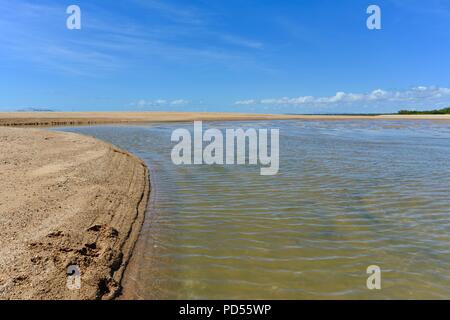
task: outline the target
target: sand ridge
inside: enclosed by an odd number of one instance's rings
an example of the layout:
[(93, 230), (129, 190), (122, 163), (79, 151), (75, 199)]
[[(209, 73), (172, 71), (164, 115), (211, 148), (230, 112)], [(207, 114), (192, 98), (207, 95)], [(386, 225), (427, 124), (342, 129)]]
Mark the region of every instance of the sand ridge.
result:
[[(140, 159), (111, 145), (86, 136), (75, 134), (34, 129), (0, 128), (0, 176), (2, 180), (2, 189), (0, 195), (0, 279), (0, 299), (112, 299), (120, 293), (122, 275), (130, 257), (144, 218), (149, 192), (148, 169)], [(67, 268), (71, 265), (78, 265), (81, 272), (81, 289), (69, 290), (66, 285), (67, 279)]]
[(257, 114), (206, 112), (4, 112), (0, 114), (0, 126), (53, 126), (76, 125), (104, 124), (111, 123), (133, 123), (156, 122), (191, 122), (195, 120), (210, 121), (239, 121), (262, 120), (370, 120), (438, 120), (450, 121), (450, 115), (379, 115), (375, 116), (369, 115), (299, 115), (277, 114)]

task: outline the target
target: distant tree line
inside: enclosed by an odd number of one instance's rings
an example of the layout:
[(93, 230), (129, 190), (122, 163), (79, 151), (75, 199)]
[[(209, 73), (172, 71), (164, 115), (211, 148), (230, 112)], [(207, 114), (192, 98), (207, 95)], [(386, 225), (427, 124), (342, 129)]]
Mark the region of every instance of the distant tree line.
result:
[(405, 110), (401, 110), (397, 113), (400, 114), (450, 114), (450, 108), (445, 108), (443, 109), (436, 110), (420, 111)]

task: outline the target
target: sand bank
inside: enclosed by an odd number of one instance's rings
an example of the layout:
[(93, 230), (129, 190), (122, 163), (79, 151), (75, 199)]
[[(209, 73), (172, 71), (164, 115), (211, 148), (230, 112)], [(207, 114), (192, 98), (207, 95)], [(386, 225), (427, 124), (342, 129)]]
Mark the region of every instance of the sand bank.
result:
[[(108, 144), (89, 137), (71, 133), (54, 132), (35, 129), (0, 128), (0, 175), (2, 182), (0, 197), (0, 299), (106, 299), (115, 297), (119, 293), (121, 278), (140, 230), (148, 199), (149, 184), (147, 168), (139, 159)], [(66, 270), (69, 265), (78, 265), (81, 272), (81, 288), (77, 290), (68, 290)]]
[(293, 115), (271, 114), (249, 114), (233, 113), (191, 112), (72, 112), (8, 112), (4, 113), (0, 113), (0, 125), (7, 126), (29, 126), (76, 125), (118, 123), (168, 122), (174, 122), (200, 120), (206, 121), (259, 120), (287, 120), (291, 119), (308, 120), (348, 120), (352, 119), (381, 120), (443, 120), (450, 121), (450, 115), (381, 115), (377, 116), (321, 115)]

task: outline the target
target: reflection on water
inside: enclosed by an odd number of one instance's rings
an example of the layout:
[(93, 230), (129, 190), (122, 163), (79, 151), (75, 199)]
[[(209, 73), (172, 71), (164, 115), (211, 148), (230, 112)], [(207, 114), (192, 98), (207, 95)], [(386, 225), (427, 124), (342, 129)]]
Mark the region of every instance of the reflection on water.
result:
[[(192, 128), (192, 124), (154, 124), (143, 126), (108, 126), (69, 128), (63, 129), (96, 136), (134, 153), (146, 161), (151, 169), (153, 187), (152, 201), (135, 257), (135, 265), (130, 271), (137, 296), (145, 298), (179, 299), (262, 298), (284, 299), (321, 298), (450, 298), (450, 126), (446, 123), (419, 121), (270, 121), (272, 122), (210, 123), (206, 126), (222, 128), (255, 127), (280, 129), (280, 170), (278, 176), (260, 176), (258, 166), (174, 166), (170, 159), (172, 129), (179, 127)], [(366, 267), (375, 264), (382, 268), (382, 291), (371, 291), (366, 288)]]

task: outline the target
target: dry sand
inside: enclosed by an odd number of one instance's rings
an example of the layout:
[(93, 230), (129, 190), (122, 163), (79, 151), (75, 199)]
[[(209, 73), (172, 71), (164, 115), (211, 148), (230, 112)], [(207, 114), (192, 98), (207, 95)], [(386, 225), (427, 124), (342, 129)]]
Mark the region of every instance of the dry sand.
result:
[(450, 121), (450, 115), (391, 115), (369, 116), (327, 115), (299, 115), (265, 114), (254, 114), (198, 112), (83, 112), (79, 113), (63, 112), (12, 112), (10, 113), (0, 113), (0, 125), (7, 126), (33, 126), (42, 125), (46, 126), (59, 125), (78, 125), (91, 124), (114, 123), (165, 122), (174, 122), (200, 120), (208, 121), (243, 120), (287, 120), (291, 119), (310, 120), (347, 120), (351, 119), (382, 120), (443, 120)]
[[(0, 176), (2, 183), (0, 198), (0, 299), (113, 299), (120, 291), (120, 282), (142, 224), (148, 199), (149, 184), (147, 168), (139, 159), (106, 143), (82, 135), (33, 129), (4, 128), (0, 129)], [(69, 290), (66, 285), (67, 277), (66, 273), (68, 265), (79, 265), (81, 272), (81, 290)]]

